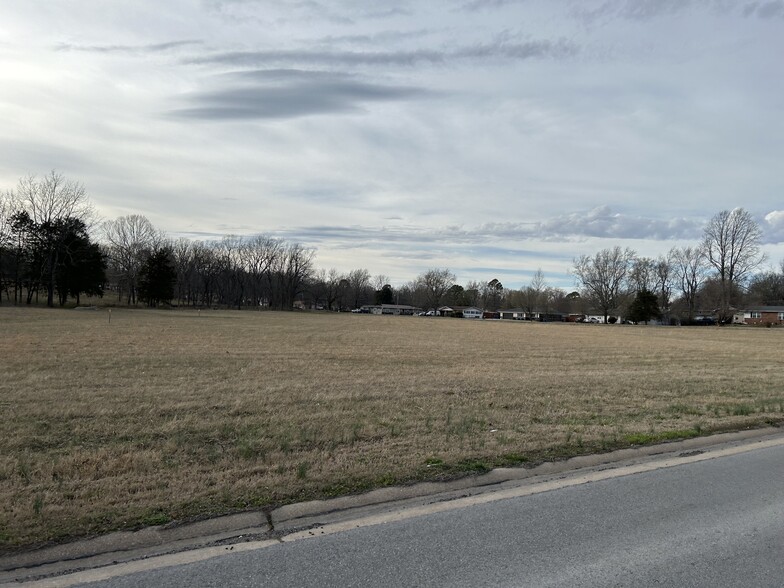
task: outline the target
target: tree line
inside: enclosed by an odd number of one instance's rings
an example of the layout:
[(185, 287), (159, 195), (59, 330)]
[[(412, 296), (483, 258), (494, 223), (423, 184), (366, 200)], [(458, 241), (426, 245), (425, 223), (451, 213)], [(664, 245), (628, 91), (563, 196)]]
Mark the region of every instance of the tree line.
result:
[(609, 314), (622, 314), (635, 321), (661, 320), (668, 321), (675, 317), (692, 322), (698, 312), (710, 313), (721, 323), (730, 322), (735, 311), (746, 305), (784, 305), (784, 260), (779, 271), (754, 272), (767, 260), (761, 248), (762, 230), (749, 213), (740, 207), (730, 211), (722, 211), (712, 217), (704, 228), (702, 241), (698, 245), (671, 249), (668, 253), (655, 259), (637, 256), (632, 249), (616, 247), (603, 250), (592, 256), (584, 255), (575, 260), (573, 272), (582, 288), (582, 293), (608, 320)]
[(113, 296), (119, 304), (156, 306), (163, 304), (204, 307), (291, 309), (297, 305), (328, 310), (350, 310), (366, 304), (404, 304), (431, 310), (443, 305), (476, 306), (488, 310), (515, 307), (531, 312), (588, 313), (598, 309), (606, 318), (615, 313), (643, 320), (676, 316), (692, 320), (699, 309), (716, 309), (723, 321), (744, 301), (768, 304), (784, 304), (784, 270), (753, 273), (765, 260), (760, 250), (761, 229), (743, 209), (720, 212), (707, 224), (703, 241), (697, 246), (674, 249), (656, 259), (638, 257), (633, 250), (616, 247), (576, 259), (572, 270), (579, 288), (571, 293), (548, 285), (540, 269), (525, 288), (506, 289), (498, 279), (457, 284), (455, 275), (447, 268), (431, 268), (405, 284), (393, 288), (388, 277), (359, 268), (347, 272), (316, 268), (314, 250), (267, 235), (227, 236), (219, 240), (170, 239), (142, 215), (133, 214), (98, 223), (82, 185), (53, 172), (41, 178), (31, 176), (20, 180), (17, 189), (0, 194), (0, 298), (15, 304), (45, 301), (50, 306), (87, 296)]
[(21, 179), (16, 189), (0, 194), (0, 298), (15, 304), (45, 301), (48, 306), (63, 305), (72, 297), (79, 304), (81, 295), (97, 296), (114, 295), (118, 301), (129, 305), (144, 304), (151, 306), (174, 303), (196, 306), (264, 306), (281, 309), (292, 308), (313, 275), (313, 251), (298, 244), (263, 236), (225, 238), (216, 242), (169, 239), (142, 215), (130, 215), (98, 224), (83, 186), (53, 172), (41, 178), (33, 176)]

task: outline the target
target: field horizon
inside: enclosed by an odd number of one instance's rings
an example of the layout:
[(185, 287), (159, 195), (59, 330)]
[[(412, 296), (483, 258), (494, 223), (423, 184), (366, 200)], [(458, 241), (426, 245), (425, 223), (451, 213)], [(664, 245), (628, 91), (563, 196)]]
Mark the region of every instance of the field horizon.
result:
[(784, 420), (784, 391), (780, 388), (782, 330), (745, 327), (654, 327), (619, 325), (591, 325), (363, 315), (345, 313), (116, 308), (84, 310), (0, 306), (0, 352), (5, 367), (0, 389), (0, 551), (9, 551), (116, 530), (271, 507), (290, 502), (358, 492), (382, 486), (451, 477), (667, 440), (780, 423)]

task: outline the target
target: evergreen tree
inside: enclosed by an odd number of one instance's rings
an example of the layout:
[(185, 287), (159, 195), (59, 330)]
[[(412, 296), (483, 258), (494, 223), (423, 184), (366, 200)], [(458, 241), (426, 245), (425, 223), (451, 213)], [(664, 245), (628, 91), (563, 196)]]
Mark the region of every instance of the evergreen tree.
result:
[(661, 316), (658, 305), (658, 299), (656, 294), (647, 289), (643, 289), (638, 291), (629, 309), (629, 319), (636, 323), (644, 322), (645, 323), (652, 319), (657, 319)]
[(160, 303), (169, 302), (174, 296), (175, 285), (177, 276), (176, 271), (170, 257), (170, 253), (164, 248), (160, 248), (151, 253), (142, 266), (139, 276), (139, 298), (151, 307), (155, 307)]
[(392, 286), (386, 283), (381, 289), (375, 291), (375, 304), (394, 304), (394, 292)]
[(57, 254), (57, 264), (55, 276), (55, 284), (61, 306), (65, 304), (68, 296), (73, 296), (79, 305), (81, 294), (96, 296), (103, 296), (103, 285), (106, 279), (106, 259), (98, 244), (90, 242), (84, 222), (77, 219), (67, 219), (59, 228), (61, 235), (59, 240), (60, 248)]

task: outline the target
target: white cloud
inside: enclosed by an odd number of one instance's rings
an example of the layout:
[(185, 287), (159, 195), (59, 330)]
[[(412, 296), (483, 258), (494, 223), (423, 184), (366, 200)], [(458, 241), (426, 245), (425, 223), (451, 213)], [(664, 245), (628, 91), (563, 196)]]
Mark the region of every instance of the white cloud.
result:
[(784, 243), (784, 211), (778, 210), (774, 210), (765, 215), (763, 227), (764, 239), (766, 243), (779, 244)]

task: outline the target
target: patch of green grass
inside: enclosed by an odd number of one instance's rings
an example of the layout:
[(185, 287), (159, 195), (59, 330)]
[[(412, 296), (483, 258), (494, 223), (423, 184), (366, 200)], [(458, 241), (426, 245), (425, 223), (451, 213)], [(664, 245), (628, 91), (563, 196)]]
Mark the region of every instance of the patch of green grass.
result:
[(502, 455), (497, 461), (496, 459), (496, 464), (501, 467), (511, 467), (520, 465), (526, 463), (530, 461), (529, 457), (520, 453), (512, 452)]
[(396, 484), (398, 480), (395, 476), (390, 474), (385, 475), (381, 476), (375, 480), (375, 485), (381, 487), (385, 487), (392, 486)]
[(141, 519), (141, 524), (145, 526), (156, 526), (163, 525), (167, 523), (171, 522), (172, 518), (169, 514), (162, 512), (154, 512), (148, 514)]
[(734, 406), (731, 410), (731, 414), (734, 416), (748, 416), (754, 412), (754, 408), (747, 404), (739, 404)]
[(484, 461), (477, 459), (467, 459), (456, 462), (450, 469), (454, 472), (475, 473), (486, 473), (492, 469), (492, 465)]
[(670, 405), (667, 409), (669, 413), (675, 414), (679, 414), (696, 416), (700, 416), (704, 413), (702, 410), (694, 406), (680, 403)]
[(701, 434), (701, 429), (695, 428), (687, 429), (649, 433), (636, 433), (628, 434), (623, 437), (624, 442), (634, 445), (646, 445), (670, 440), (685, 439), (696, 437)]
[(36, 516), (40, 516), (44, 503), (44, 497), (40, 494), (36, 494), (33, 504), (33, 510)]

